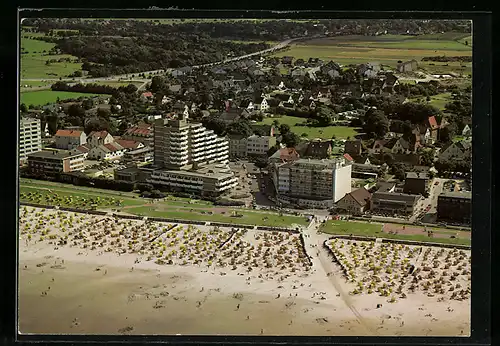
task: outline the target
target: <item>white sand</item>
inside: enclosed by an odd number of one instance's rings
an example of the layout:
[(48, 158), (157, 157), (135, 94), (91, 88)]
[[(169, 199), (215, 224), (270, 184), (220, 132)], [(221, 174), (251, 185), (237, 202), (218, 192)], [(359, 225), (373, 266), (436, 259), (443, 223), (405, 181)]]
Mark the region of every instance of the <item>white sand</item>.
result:
[[(146, 259), (148, 254), (103, 252), (106, 247), (93, 249), (78, 246), (70, 247), (71, 235), (67, 245), (48, 244), (48, 240), (38, 241), (41, 229), (27, 242), (28, 231), (42, 218), (56, 212), (52, 210), (43, 212), (35, 208), (26, 208), (31, 212), (22, 218), (20, 241), (20, 286), (19, 315), (21, 333), (77, 333), (188, 334), (255, 334), (318, 335), (462, 335), (470, 335), (470, 301), (437, 301), (418, 292), (403, 300), (390, 304), (385, 297), (364, 294), (351, 296), (352, 284), (347, 282), (340, 273), (340, 267), (326, 257), (326, 251), (312, 246), (323, 240), (316, 235), (306, 238), (307, 250), (313, 261), (312, 270), (306, 271), (302, 264), (297, 264), (295, 273), (291, 273), (290, 263), (285, 262), (287, 269), (267, 268), (261, 263), (248, 273), (245, 266), (240, 263), (234, 271), (231, 266), (217, 267), (214, 262), (209, 269), (205, 261), (198, 265), (160, 265)], [(91, 222), (81, 230), (86, 234), (103, 231), (104, 217), (64, 213)], [(253, 248), (255, 253), (259, 243), (263, 243), (263, 232), (249, 231), (239, 239)], [(59, 219), (55, 216), (53, 225), (46, 221), (51, 233), (62, 235)], [(294, 261), (297, 257), (297, 251), (293, 245), (284, 245)], [(220, 255), (235, 245), (231, 242), (219, 250), (206, 250)], [(270, 248), (274, 257), (279, 247), (271, 244)], [(289, 241), (289, 234), (282, 234), (283, 244)], [(211, 231), (203, 227), (196, 227), (203, 232)], [(249, 247), (240, 258), (243, 262)], [(378, 302), (383, 304), (382, 308), (375, 309)], [(151, 223), (155, 226), (167, 226), (160, 223)], [(330, 270), (338, 274), (327, 276)], [(256, 234), (262, 235), (260, 240), (255, 239)], [(67, 233), (72, 228), (66, 223)]]

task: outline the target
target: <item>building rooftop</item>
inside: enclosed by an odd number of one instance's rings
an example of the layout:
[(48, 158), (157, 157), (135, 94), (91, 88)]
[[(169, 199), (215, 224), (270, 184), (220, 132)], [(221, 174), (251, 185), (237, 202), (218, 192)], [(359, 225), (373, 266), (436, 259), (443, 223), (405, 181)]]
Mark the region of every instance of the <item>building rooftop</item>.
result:
[(64, 150), (44, 150), (30, 154), (28, 154), (28, 158), (32, 157), (35, 158), (50, 158), (63, 159), (71, 157), (79, 156), (83, 156), (83, 153), (71, 153), (70, 151)]
[(202, 167), (197, 170), (177, 170), (159, 169), (154, 172), (162, 172), (181, 175), (188, 176), (203, 178), (210, 177), (218, 179), (222, 179), (234, 176), (233, 172), (227, 166), (219, 164), (212, 164), (214, 165), (209, 165)]
[(424, 172), (406, 172), (406, 179), (429, 179), (429, 177), (428, 173)]
[(373, 199), (384, 200), (392, 201), (409, 202), (416, 203), (421, 197), (420, 195), (406, 194), (402, 193), (386, 192), (380, 192), (378, 191), (373, 194)]
[(472, 195), (472, 192), (468, 191), (457, 191), (451, 192), (448, 191), (441, 193), (440, 196), (447, 197), (460, 198), (467, 199), (471, 199)]

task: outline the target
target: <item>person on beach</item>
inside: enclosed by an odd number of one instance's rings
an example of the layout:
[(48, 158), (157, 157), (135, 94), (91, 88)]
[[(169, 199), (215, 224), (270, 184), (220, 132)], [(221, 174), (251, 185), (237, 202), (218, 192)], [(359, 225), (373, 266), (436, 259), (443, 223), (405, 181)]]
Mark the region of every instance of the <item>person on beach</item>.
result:
[(240, 304), (237, 304), (237, 306), (236, 310), (239, 310), (240, 306)]

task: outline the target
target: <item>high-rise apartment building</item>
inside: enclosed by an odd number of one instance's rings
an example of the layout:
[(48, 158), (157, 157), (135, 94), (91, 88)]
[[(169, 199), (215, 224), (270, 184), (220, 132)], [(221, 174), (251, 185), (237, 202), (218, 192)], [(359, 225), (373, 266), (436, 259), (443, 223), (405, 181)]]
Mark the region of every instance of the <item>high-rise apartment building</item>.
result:
[(39, 119), (33, 118), (20, 118), (19, 137), (19, 150), (20, 162), (22, 163), (26, 162), (28, 155), (32, 153), (37, 152), (42, 150), (41, 137), (41, 123)]
[(307, 207), (328, 208), (351, 191), (351, 164), (343, 158), (329, 160), (301, 159), (291, 162), (281, 164), (277, 164), (276, 171), (275, 185), (277, 188), (278, 199), (295, 204)]
[(183, 115), (179, 115), (177, 119), (159, 119), (155, 122), (154, 131), (154, 165), (150, 168), (143, 168), (147, 173), (146, 182), (174, 191), (191, 193), (197, 195), (217, 197), (238, 185), (238, 180), (227, 165), (229, 156), (229, 145), (227, 139), (217, 136), (212, 130), (208, 130), (199, 123), (190, 123)]
[(185, 117), (181, 115), (176, 119), (160, 119), (155, 122), (154, 133), (154, 160), (155, 166), (168, 169), (195, 168), (204, 165), (214, 163), (228, 163), (229, 153), (229, 144), (227, 139), (217, 136), (212, 130), (208, 130), (199, 123), (189, 123)]

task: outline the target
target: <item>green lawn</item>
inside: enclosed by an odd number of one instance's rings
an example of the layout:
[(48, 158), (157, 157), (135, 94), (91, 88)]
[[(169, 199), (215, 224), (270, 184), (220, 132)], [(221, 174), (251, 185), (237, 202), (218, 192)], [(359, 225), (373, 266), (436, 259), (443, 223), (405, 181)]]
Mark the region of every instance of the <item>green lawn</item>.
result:
[(449, 244), (470, 245), (472, 240), (464, 238), (450, 238), (448, 233), (435, 229), (441, 233), (434, 233), (434, 237), (430, 238), (425, 234), (418, 235), (395, 234), (390, 234), (382, 231), (382, 223), (371, 223), (359, 221), (349, 221), (331, 220), (326, 222), (328, 223), (322, 225), (320, 229), (323, 233), (335, 235), (353, 235), (369, 237), (406, 240), (425, 242), (444, 243)]
[(437, 95), (431, 96), (431, 101), (427, 102), (426, 97), (422, 97), (412, 98), (408, 100), (414, 102), (418, 102), (420, 101), (436, 107), (441, 110), (445, 110), (445, 105), (451, 101), (452, 99), (451, 93), (443, 93)]
[(21, 82), (20, 84), (23, 89), (25, 86), (30, 87), (35, 87), (50, 86), (55, 82), (51, 81), (27, 81), (21, 80)]
[[(240, 209), (234, 209), (238, 213), (244, 215), (241, 217), (232, 217), (231, 214), (233, 209), (230, 209), (224, 214), (220, 212), (214, 212), (214, 214), (202, 214), (201, 210), (185, 211), (181, 209), (158, 210), (153, 204), (151, 207), (140, 207), (127, 209), (126, 211), (133, 214), (153, 217), (174, 218), (188, 220), (192, 220), (214, 222), (220, 222), (236, 224), (243, 224), (263, 226), (288, 227), (293, 224), (307, 225), (307, 221), (305, 217), (301, 217), (285, 215), (281, 216), (271, 213), (262, 213), (249, 211), (245, 211)], [(210, 209), (205, 210), (209, 211)]]
[(356, 129), (357, 128), (342, 126), (316, 127), (296, 126), (297, 123), (305, 123), (306, 119), (304, 118), (288, 116), (281, 116), (283, 117), (266, 118), (261, 122), (257, 124), (272, 124), (274, 120), (278, 120), (280, 124), (288, 124), (293, 132), (300, 136), (305, 133), (309, 139), (317, 138), (330, 139), (334, 136), (339, 139), (344, 139), (348, 137), (352, 138), (359, 133)]
[[(50, 78), (65, 77), (72, 73), (81, 69), (82, 64), (73, 62), (57, 62), (46, 65), (46, 61), (54, 59), (69, 58), (73, 61), (78, 58), (67, 54), (49, 55), (47, 54), (56, 44), (38, 40), (23, 38), (22, 36), (21, 40), (21, 46), (22, 52), (29, 52), (25, 54), (21, 54), (20, 66), (21, 72), (21, 78)], [(35, 36), (44, 36), (41, 34), (35, 35), (31, 33), (27, 33), (22, 35), (24, 36), (28, 35)]]
[(70, 99), (81, 97), (89, 98), (90, 97), (99, 96), (99, 94), (84, 93), (70, 92), (57, 91), (47, 90), (43, 90), (39, 91), (34, 91), (22, 92), (20, 95), (20, 102), (28, 105), (44, 105), (48, 103), (56, 103), (58, 98), (61, 100)]

